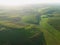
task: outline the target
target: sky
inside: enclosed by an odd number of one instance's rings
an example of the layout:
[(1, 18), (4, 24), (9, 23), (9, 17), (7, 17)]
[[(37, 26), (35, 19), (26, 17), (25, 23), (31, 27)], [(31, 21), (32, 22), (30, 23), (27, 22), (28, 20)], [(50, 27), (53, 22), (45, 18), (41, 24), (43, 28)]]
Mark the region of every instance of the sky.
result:
[(60, 3), (60, 0), (0, 0), (0, 5), (9, 6), (15, 6), (20, 5), (18, 6), (22, 5), (33, 4), (38, 4), (51, 3)]

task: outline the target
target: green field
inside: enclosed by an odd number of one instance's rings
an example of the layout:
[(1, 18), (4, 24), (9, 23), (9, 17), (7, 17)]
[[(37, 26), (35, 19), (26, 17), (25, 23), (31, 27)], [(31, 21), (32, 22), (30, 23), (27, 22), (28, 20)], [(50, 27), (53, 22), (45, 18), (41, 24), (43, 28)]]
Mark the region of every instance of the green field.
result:
[[(7, 9), (8, 8), (4, 9), (6, 8), (0, 9), (0, 45), (60, 45), (60, 7), (59, 9), (60, 6), (54, 5), (55, 6), (51, 5), (29, 5), (25, 7), (20, 8), (22, 7), (19, 8), (18, 6), (16, 9), (11, 9), (9, 8)], [(13, 8), (12, 6), (11, 8)]]
[(41, 23), (41, 30), (44, 34), (44, 35), (47, 45), (60, 45), (60, 32), (54, 28), (54, 27), (49, 24), (48, 23), (49, 18), (48, 20), (48, 18), (44, 18), (42, 19), (40, 25)]

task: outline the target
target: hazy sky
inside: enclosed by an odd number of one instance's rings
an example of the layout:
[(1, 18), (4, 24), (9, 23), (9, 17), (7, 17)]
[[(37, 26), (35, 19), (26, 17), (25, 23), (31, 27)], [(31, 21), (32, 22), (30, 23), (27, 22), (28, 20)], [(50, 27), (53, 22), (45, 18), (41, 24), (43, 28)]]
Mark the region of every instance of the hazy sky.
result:
[(15, 5), (13, 6), (20, 5), (32, 4), (45, 3), (60, 3), (60, 0), (0, 0), (0, 5), (11, 6)]

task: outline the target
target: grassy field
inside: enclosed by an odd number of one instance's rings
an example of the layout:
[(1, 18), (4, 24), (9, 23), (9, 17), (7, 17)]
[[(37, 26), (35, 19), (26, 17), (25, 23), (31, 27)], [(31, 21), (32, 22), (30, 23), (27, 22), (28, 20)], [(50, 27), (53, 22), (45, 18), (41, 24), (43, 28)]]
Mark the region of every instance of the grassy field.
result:
[(50, 19), (46, 18), (42, 18), (41, 23), (40, 21), (40, 26), (41, 30), (44, 34), (44, 35), (46, 42), (47, 45), (60, 45), (60, 32), (54, 28), (54, 27), (49, 24), (48, 25), (48, 20)]
[(56, 30), (60, 31), (60, 17), (51, 17), (53, 18), (49, 18), (48, 24), (49, 24), (55, 28)]

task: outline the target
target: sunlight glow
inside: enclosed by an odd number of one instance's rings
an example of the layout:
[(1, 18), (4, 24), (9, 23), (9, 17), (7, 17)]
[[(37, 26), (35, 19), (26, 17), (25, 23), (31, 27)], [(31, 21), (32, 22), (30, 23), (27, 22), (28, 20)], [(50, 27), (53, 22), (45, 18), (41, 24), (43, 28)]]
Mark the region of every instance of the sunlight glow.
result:
[(12, 6), (15, 5), (13, 6), (21, 5), (34, 4), (39, 4), (44, 3), (42, 4), (47, 3), (60, 3), (60, 0), (0, 0), (0, 5)]

